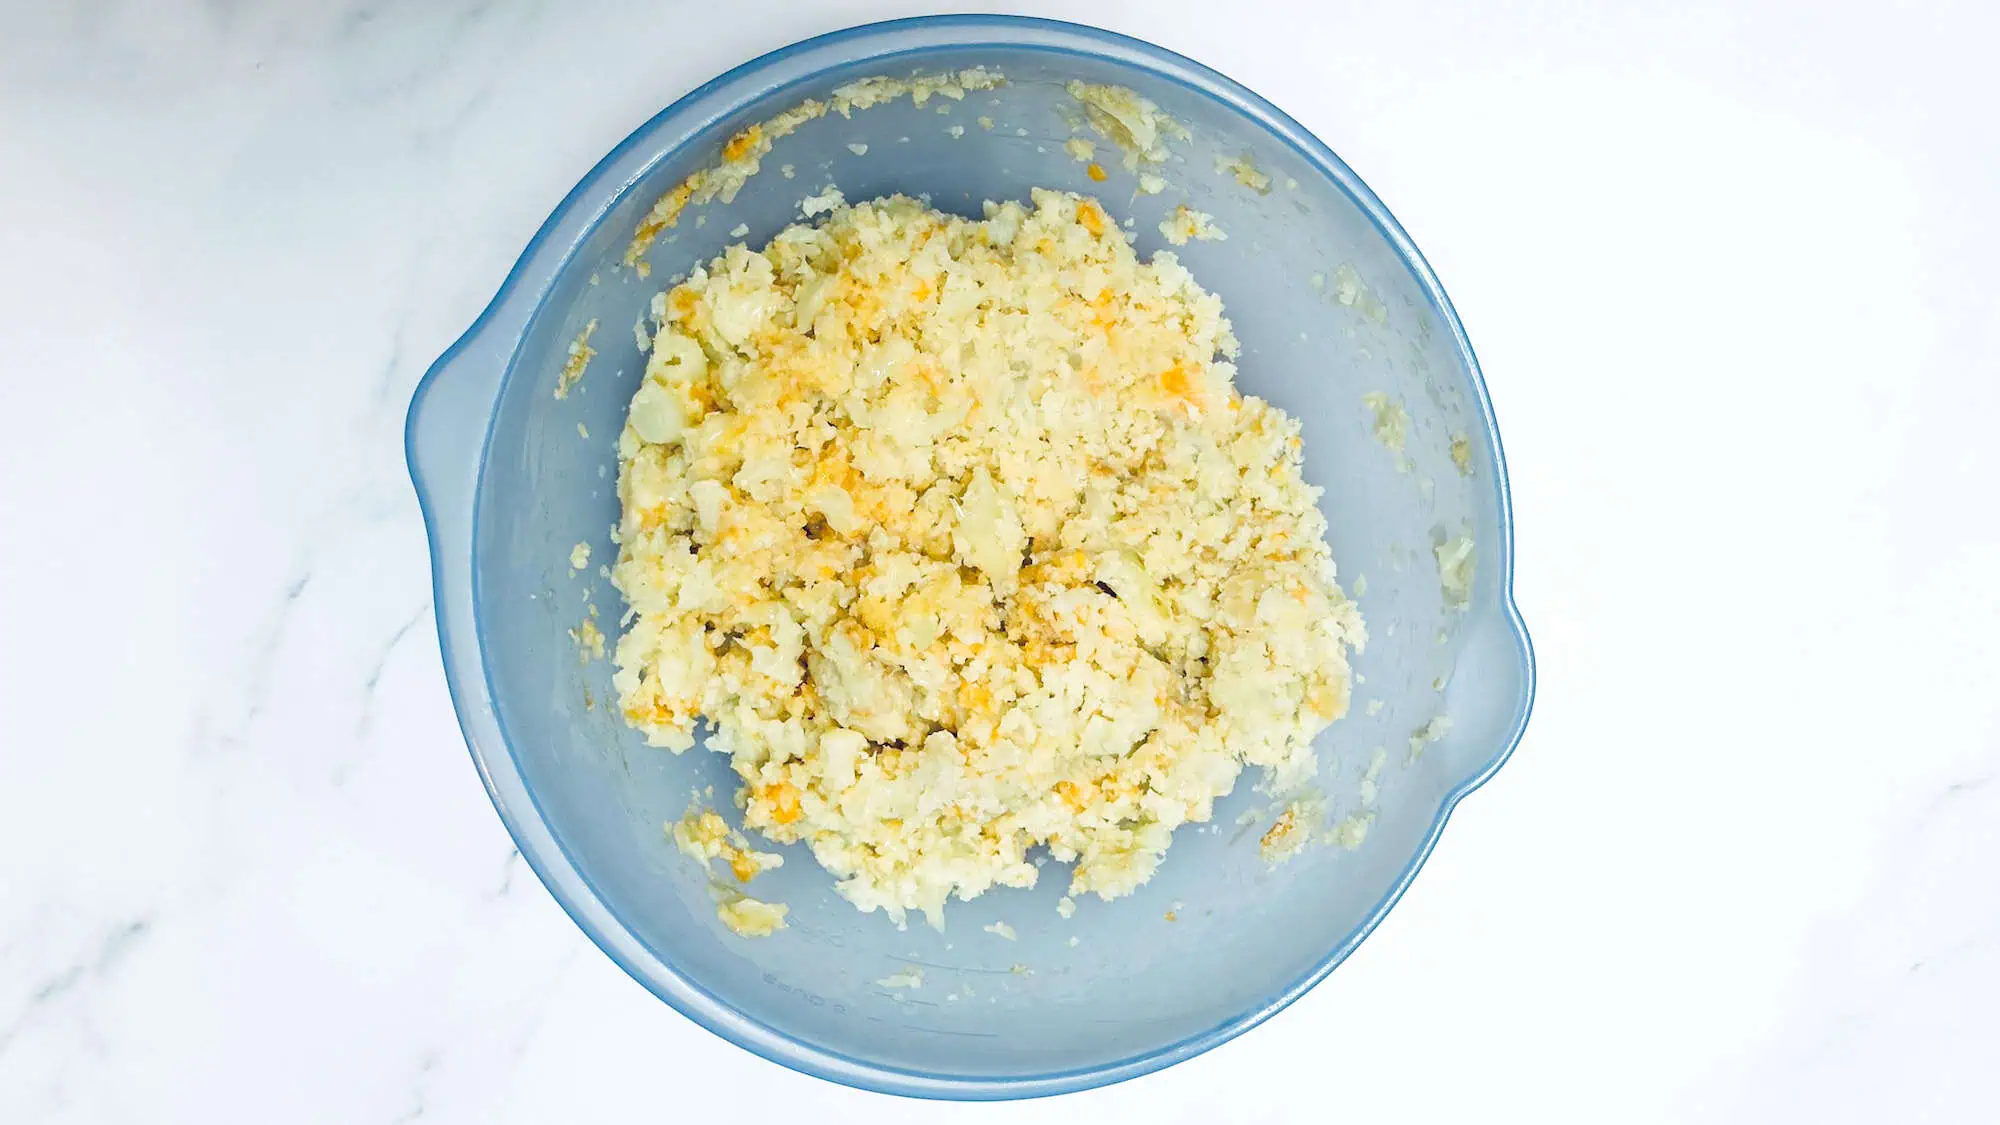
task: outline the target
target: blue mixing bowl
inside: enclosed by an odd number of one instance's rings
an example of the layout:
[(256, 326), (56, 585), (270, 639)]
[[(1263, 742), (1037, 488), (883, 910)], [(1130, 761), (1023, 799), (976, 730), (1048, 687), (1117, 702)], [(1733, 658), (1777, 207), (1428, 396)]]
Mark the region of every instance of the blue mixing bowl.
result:
[[(465, 736), (494, 803), (528, 863), (583, 930), (633, 977), (688, 1017), (770, 1060), (851, 1085), (911, 1095), (1001, 1099), (1081, 1089), (1138, 1075), (1205, 1051), (1271, 1016), (1331, 971), (1383, 917), (1423, 862), (1456, 802), (1495, 771), (1522, 735), (1533, 690), (1531, 647), (1512, 600), (1509, 498), (1498, 436), (1473, 353), (1437, 279), (1380, 201), (1328, 148), (1262, 98), (1207, 68), (1140, 41), (1065, 23), (977, 15), (887, 22), (813, 39), (747, 63), (691, 93), (619, 144), (554, 210), (480, 319), (427, 373), (410, 408), (406, 450), (428, 525), (444, 663)], [(755, 246), (798, 218), (800, 199), (832, 181), (853, 201), (901, 191), (961, 213), (1044, 186), (1095, 194), (1135, 231), (1142, 256), (1161, 248), (1158, 223), (1182, 202), (1213, 215), (1228, 238), (1178, 250), (1200, 283), (1222, 296), (1243, 345), (1238, 384), (1303, 421), (1306, 479), (1323, 488), (1334, 558), (1370, 625), (1351, 713), (1321, 736), (1318, 788), (1338, 836), (1274, 867), (1257, 846), (1277, 809), (1244, 778), (1209, 825), (1183, 827), (1156, 878), (1132, 897), (1058, 912), (1068, 873), (1052, 862), (1037, 886), (950, 905), (945, 932), (855, 911), (799, 845), (753, 890), (790, 906), (788, 929), (751, 941), (721, 927), (704, 873), (676, 852), (661, 828), (696, 802), (729, 811), (736, 781), (722, 755), (650, 749), (620, 720), (605, 661), (582, 662), (572, 636), (594, 604), (612, 638), (623, 603), (597, 566), (614, 559), (616, 439), (644, 365), (632, 328), (667, 279), (718, 253), (740, 223)], [(1003, 73), (1004, 87), (918, 106), (910, 99), (813, 121), (781, 140), (734, 200), (693, 207), (650, 250), (651, 280), (621, 264), (634, 229), (652, 205), (746, 126), (865, 76), (949, 72), (977, 66)], [(1063, 145), (1082, 126), (1066, 80), (1129, 86), (1186, 126), (1157, 194), (1144, 194), (1107, 145), (1101, 183)], [(595, 357), (566, 397), (552, 394), (572, 341), (593, 320)], [(1408, 413), (1400, 455), (1380, 441), (1371, 391)], [(1271, 182), (1258, 191), (1217, 163), (1247, 155)], [(1466, 598), (1447, 596), (1440, 561), (1470, 540), (1448, 577), (1471, 577)], [(571, 549), (589, 543), (593, 564), (573, 574)], [(916, 966), (922, 986), (882, 984)], [(1005, 920), (1017, 941), (983, 930)]]

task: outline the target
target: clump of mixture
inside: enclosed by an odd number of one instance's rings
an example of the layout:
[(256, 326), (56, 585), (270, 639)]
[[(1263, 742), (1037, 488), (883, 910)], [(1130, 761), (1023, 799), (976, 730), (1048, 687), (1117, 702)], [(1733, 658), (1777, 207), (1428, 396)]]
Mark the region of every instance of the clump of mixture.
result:
[(658, 331), (620, 442), (620, 553), (612, 577), (630, 604), (615, 660), (624, 717), (656, 745), (684, 751), (706, 719), (709, 749), (731, 756), (746, 826), (777, 842), (803, 841), (859, 908), (940, 919), (946, 898), (1036, 882), (1035, 845), (1074, 865), (1070, 892), (1122, 896), (1150, 878), (1180, 824), (1205, 821), (1248, 763), (1274, 772), (1281, 784), (1311, 776), (1313, 737), (1349, 706), (1348, 652), (1365, 638), (1359, 613), (1337, 585), (1314, 489), (1302, 483), (1297, 423), (1232, 386), (1236, 343), (1220, 304), (1165, 251), (1145, 263), (1095, 200), (1038, 190), (1031, 205), (987, 203), (983, 222), (948, 216), (902, 196), (832, 209), (821, 226), (792, 225), (758, 253), (737, 245), (655, 301)]

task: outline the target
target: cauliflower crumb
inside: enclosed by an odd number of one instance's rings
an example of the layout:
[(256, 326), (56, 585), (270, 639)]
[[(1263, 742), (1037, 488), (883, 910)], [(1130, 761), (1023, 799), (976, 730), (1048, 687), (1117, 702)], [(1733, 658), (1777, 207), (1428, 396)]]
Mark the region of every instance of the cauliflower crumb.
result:
[(1384, 392), (1377, 391), (1364, 394), (1361, 401), (1373, 414), (1372, 433), (1379, 443), (1396, 455), (1396, 463), (1399, 471), (1407, 471), (1408, 465), (1405, 455), (1410, 418), (1403, 406)]
[(1440, 715), (1433, 718), (1413, 732), (1409, 740), (1409, 760), (1414, 761), (1420, 757), (1426, 745), (1440, 740), (1448, 734), (1452, 727), (1452, 721), (1448, 716)]
[(736, 238), (742, 238), (748, 235), (749, 231), (748, 225), (744, 223), (739, 223), (728, 232), (729, 237)]
[(1096, 146), (1088, 140), (1080, 137), (1071, 137), (1064, 145), (1065, 151), (1075, 160), (1080, 163), (1088, 163), (1094, 160)]
[(586, 664), (593, 660), (603, 659), (606, 651), (604, 636), (594, 620), (586, 618), (575, 628), (568, 631), (568, 635), (578, 650), (579, 661)]
[(948, 135), (955, 139), (962, 138), (966, 131), (964, 125), (954, 124), (947, 128)]
[(1057, 902), (1057, 912), (1061, 918), (1067, 919), (1073, 916), (1076, 908), (1074, 900), (1069, 896), (1064, 896)]
[(584, 440), (588, 440), (590, 435), (587, 427), (583, 422), (578, 422), (576, 428), (580, 438)]
[(1268, 193), (1271, 181), (1269, 176), (1260, 171), (1255, 165), (1253, 156), (1247, 152), (1237, 158), (1215, 157), (1215, 170), (1220, 174), (1229, 174), (1241, 185), (1263, 194)]
[(1312, 825), (1323, 813), (1322, 801), (1314, 795), (1293, 800), (1287, 804), (1260, 839), (1259, 844), (1260, 855), (1265, 862), (1273, 864), (1283, 863), (1302, 851), (1311, 840), (1313, 832)]
[(794, 165), (787, 163), (781, 165), (779, 169), (782, 177), (787, 180), (793, 179), (796, 173)]
[(1333, 296), (1339, 304), (1354, 308), (1370, 321), (1379, 325), (1385, 323), (1387, 318), (1387, 308), (1364, 283), (1355, 269), (1350, 265), (1344, 263), (1335, 268)]
[(1372, 807), (1377, 801), (1379, 794), (1379, 778), (1387, 760), (1387, 750), (1378, 746), (1374, 751), (1369, 764), (1362, 777), (1359, 789), (1359, 797), (1363, 807)]
[[(707, 868), (716, 858), (724, 861), (738, 882), (747, 883), (757, 875), (782, 865), (782, 856), (750, 849), (741, 834), (731, 830), (721, 816), (711, 809), (690, 809), (681, 820), (666, 827), (678, 850)], [(751, 898), (729, 885), (711, 882), (718, 919), (733, 932), (742, 937), (762, 937), (784, 928), (788, 907), (780, 903), (770, 903)]]
[(989, 116), (981, 115), (976, 120), (982, 129), (991, 130), (995, 124), (993, 119)]
[(572, 549), (569, 556), (569, 564), (573, 573), (587, 569), (591, 553), (589, 544), (585, 542), (578, 542)]
[(1331, 841), (1344, 849), (1352, 851), (1358, 849), (1363, 843), (1375, 817), (1374, 812), (1368, 811), (1349, 815), (1335, 825), (1331, 834)]
[(801, 209), (804, 216), (810, 218), (819, 214), (833, 211), (845, 204), (845, 198), (837, 186), (829, 184), (822, 192), (805, 198), (801, 202)]
[(582, 378), (589, 363), (596, 353), (588, 342), (598, 327), (598, 319), (592, 318), (568, 345), (565, 364), (559, 373), (553, 396), (559, 400), (566, 398), (572, 389)]
[(1190, 240), (1219, 241), (1226, 238), (1226, 234), (1215, 226), (1211, 215), (1181, 205), (1177, 207), (1173, 215), (1159, 224), (1159, 230), (1168, 241), (1177, 246), (1186, 245)]
[(1365, 709), (1365, 714), (1371, 717), (1379, 714), (1384, 709), (1384, 701), (1377, 699), (1372, 699), (1366, 705)]
[(874, 982), (879, 986), (892, 989), (921, 989), (924, 978), (922, 967), (908, 966), (901, 971)]
[(1282, 776), (1311, 775), (1314, 737), (1349, 707), (1349, 652), (1366, 641), (1359, 611), (1337, 585), (1315, 490), (1303, 483), (1298, 423), (1232, 386), (1237, 343), (1219, 304), (1167, 253), (1142, 262), (1096, 200), (1046, 190), (965, 221), (901, 196), (850, 206), (829, 190), (824, 226), (793, 225), (758, 252), (736, 245), (665, 294), (645, 374), (619, 439), (619, 555), (611, 576), (630, 608), (614, 675), (625, 720), (662, 748), (687, 750), (702, 718), (739, 778), (745, 827), (779, 843), (804, 842), (857, 908), (941, 922), (945, 900), (1036, 883), (1035, 848), (1072, 867), (1062, 916), (1083, 892), (1116, 899), (1149, 880), (1181, 824), (1205, 822), (1248, 764)]
[(1461, 475), (1468, 477), (1474, 475), (1471, 457), (1471, 447), (1468, 436), (1462, 432), (1451, 435), (1449, 449), (1451, 459)]
[(1462, 535), (1437, 545), (1434, 549), (1439, 569), (1441, 587), (1448, 607), (1462, 610), (1469, 602), (1475, 569), (1474, 542), (1470, 536)]
[(1137, 183), (1138, 191), (1142, 194), (1151, 195), (1160, 193), (1166, 188), (1167, 184), (1163, 178), (1153, 173), (1142, 173), (1138, 176)]
[(1083, 106), (1086, 119), (1097, 133), (1125, 153), (1124, 164), (1128, 171), (1137, 172), (1141, 163), (1161, 164), (1171, 155), (1165, 143), (1167, 139), (1188, 139), (1187, 130), (1148, 99), (1125, 87), (1084, 83), (1077, 79), (1066, 83), (1066, 91)]
[(780, 903), (767, 903), (739, 893), (725, 898), (717, 905), (717, 915), (724, 925), (739, 936), (749, 938), (766, 937), (786, 927), (787, 906)]
[(689, 810), (680, 821), (667, 826), (678, 849), (684, 854), (705, 864), (716, 859), (722, 859), (739, 882), (749, 882), (762, 872), (782, 866), (783, 855), (751, 849), (742, 834), (730, 830), (721, 816), (712, 810)]
[(855, 155), (860, 156), (867, 153), (869, 147), (866, 143), (856, 142), (846, 144), (847, 149)]
[(982, 928), (987, 932), (992, 933), (1009, 941), (1017, 941), (1017, 932), (1009, 925), (1003, 921), (992, 923)]

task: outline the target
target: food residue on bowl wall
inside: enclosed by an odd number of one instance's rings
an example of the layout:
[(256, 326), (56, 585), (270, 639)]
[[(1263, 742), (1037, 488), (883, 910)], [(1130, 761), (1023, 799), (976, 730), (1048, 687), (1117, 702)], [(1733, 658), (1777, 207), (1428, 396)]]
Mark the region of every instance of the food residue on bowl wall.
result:
[(1449, 449), (1451, 460), (1462, 476), (1470, 477), (1474, 471), (1471, 457), (1472, 451), (1468, 436), (1462, 432), (1451, 435)]
[(1215, 169), (1217, 173), (1231, 175), (1238, 184), (1263, 194), (1268, 193), (1271, 181), (1269, 176), (1258, 169), (1251, 154), (1247, 152), (1235, 158), (1220, 156), (1215, 157)]
[(934, 96), (962, 100), (968, 91), (995, 89), (1006, 83), (998, 72), (975, 67), (949, 74), (921, 75), (903, 79), (877, 75), (838, 87), (828, 100), (808, 99), (764, 121), (742, 129), (723, 144), (717, 164), (695, 171), (655, 202), (636, 229), (624, 255), (624, 264), (635, 268), (643, 279), (651, 271), (643, 256), (660, 234), (675, 225), (686, 208), (719, 199), (726, 205), (760, 168), (762, 159), (777, 141), (832, 111), (851, 119), (852, 113), (908, 96), (920, 107)]
[(1086, 83), (1072, 79), (1064, 88), (1082, 106), (1087, 120), (1097, 133), (1124, 152), (1124, 165), (1128, 171), (1138, 172), (1142, 163), (1154, 165), (1164, 163), (1171, 154), (1166, 145), (1168, 139), (1186, 140), (1191, 136), (1184, 126), (1161, 110), (1155, 103), (1126, 87)]
[(1409, 760), (1413, 762), (1419, 758), (1428, 744), (1441, 740), (1451, 731), (1453, 723), (1447, 715), (1437, 715), (1412, 732), (1409, 741)]
[(1441, 588), (1448, 608), (1463, 609), (1468, 605), (1475, 573), (1475, 543), (1469, 535), (1461, 535), (1439, 543), (1434, 549), (1439, 571)]
[(1173, 245), (1184, 246), (1191, 240), (1218, 241), (1225, 239), (1226, 235), (1214, 222), (1212, 216), (1181, 204), (1170, 217), (1159, 224), (1160, 233)]
[(588, 365), (596, 351), (588, 344), (598, 325), (598, 319), (592, 318), (582, 329), (567, 347), (565, 363), (559, 372), (553, 394), (557, 400), (565, 399), (573, 388), (582, 378)]
[(580, 622), (575, 628), (568, 630), (568, 635), (577, 648), (580, 663), (587, 663), (604, 658), (606, 650), (604, 637), (594, 618), (594, 613)]
[[(747, 883), (764, 872), (781, 866), (784, 858), (780, 854), (753, 850), (743, 835), (729, 828), (727, 822), (712, 809), (691, 809), (678, 821), (665, 826), (678, 851), (700, 863), (706, 870), (713, 861), (720, 859), (738, 883)], [(785, 927), (786, 905), (759, 901), (728, 884), (711, 881), (711, 889), (716, 899), (718, 920), (741, 937), (761, 937)]]
[(1410, 418), (1402, 404), (1384, 392), (1376, 391), (1363, 394), (1362, 402), (1372, 415), (1371, 431), (1376, 440), (1395, 455), (1395, 463), (1398, 471), (1407, 472), (1411, 466), (1405, 454)]

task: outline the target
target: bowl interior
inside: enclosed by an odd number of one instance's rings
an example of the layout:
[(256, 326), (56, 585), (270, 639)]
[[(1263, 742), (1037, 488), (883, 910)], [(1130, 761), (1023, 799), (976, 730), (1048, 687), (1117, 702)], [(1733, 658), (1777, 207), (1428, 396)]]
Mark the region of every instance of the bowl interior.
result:
[[(568, 259), (528, 327), (499, 398), (478, 483), (473, 566), (485, 685), (539, 816), (616, 919), (699, 993), (808, 1047), (889, 1071), (985, 1080), (1081, 1073), (1173, 1049), (1276, 1005), (1364, 932), (1422, 857), (1443, 806), (1509, 748), (1527, 685), (1506, 612), (1502, 491), (1482, 401), (1449, 320), (1388, 235), (1347, 190), (1266, 125), (1202, 91), (1126, 62), (1043, 48), (941, 48), (819, 72), (730, 109), (622, 193)], [(1247, 772), (1209, 825), (1184, 827), (1154, 881), (1126, 900), (1079, 899), (1073, 919), (1057, 914), (1069, 873), (1051, 861), (1037, 886), (950, 905), (945, 932), (856, 912), (801, 846), (750, 892), (790, 906), (789, 928), (761, 941), (738, 938), (719, 925), (705, 874), (675, 851), (661, 828), (698, 802), (736, 821), (727, 761), (700, 748), (679, 756), (647, 747), (619, 718), (606, 661), (583, 662), (569, 633), (591, 612), (614, 641), (623, 603), (598, 566), (614, 558), (616, 439), (644, 364), (633, 330), (655, 292), (723, 247), (739, 223), (753, 247), (799, 217), (800, 199), (831, 182), (852, 201), (899, 191), (972, 216), (984, 199), (1023, 198), (1036, 185), (1093, 193), (1133, 230), (1142, 256), (1165, 245), (1156, 225), (1181, 202), (1213, 215), (1228, 239), (1176, 249), (1200, 282), (1221, 295), (1244, 347), (1239, 385), (1303, 420), (1307, 479), (1321, 487), (1342, 583), (1359, 597), (1370, 631), (1352, 712), (1321, 736), (1318, 784), (1328, 824), (1373, 814), (1360, 845), (1318, 844), (1275, 868), (1259, 858), (1258, 840), (1277, 810)], [(1007, 86), (917, 106), (907, 99), (813, 122), (779, 143), (733, 202), (691, 208), (649, 254), (650, 280), (619, 264), (639, 216), (743, 126), (865, 75), (931, 73), (977, 65), (1003, 72)], [(1062, 87), (1070, 78), (1132, 86), (1188, 127), (1156, 195), (1143, 195)], [(1463, 534), (1476, 544), (1469, 606), (1447, 607), (1433, 545)], [(1378, 390), (1401, 404), (1411, 422), (1401, 458), (1376, 439), (1364, 394)], [(551, 394), (571, 340), (593, 319), (596, 356), (566, 399)], [(1062, 146), (1074, 134), (1098, 141), (1108, 181), (1096, 184)], [(1215, 162), (1248, 154), (1272, 182), (1266, 192), (1244, 186)], [(1412, 757), (1411, 734), (1442, 713), (1452, 731)], [(1381, 752), (1374, 805), (1364, 806), (1361, 778)], [(575, 543), (590, 544), (592, 565), (574, 574), (568, 561)], [(922, 986), (880, 984), (915, 965)], [(1451, 458), (1453, 436), (1465, 436), (1465, 472)], [(997, 920), (1012, 925), (1016, 941), (983, 930)]]

